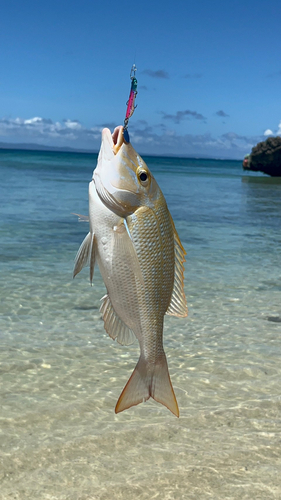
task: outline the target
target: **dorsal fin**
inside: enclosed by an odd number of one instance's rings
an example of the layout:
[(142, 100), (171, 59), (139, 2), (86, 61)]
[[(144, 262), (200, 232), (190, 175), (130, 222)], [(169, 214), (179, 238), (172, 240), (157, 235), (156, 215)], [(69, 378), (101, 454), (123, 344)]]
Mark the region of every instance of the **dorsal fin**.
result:
[(170, 304), (166, 312), (167, 315), (172, 315), (180, 317), (186, 317), (188, 313), (187, 305), (184, 290), (184, 267), (185, 257), (186, 253), (182, 245), (171, 216), (170, 217), (173, 228), (174, 234), (175, 263), (174, 285)]

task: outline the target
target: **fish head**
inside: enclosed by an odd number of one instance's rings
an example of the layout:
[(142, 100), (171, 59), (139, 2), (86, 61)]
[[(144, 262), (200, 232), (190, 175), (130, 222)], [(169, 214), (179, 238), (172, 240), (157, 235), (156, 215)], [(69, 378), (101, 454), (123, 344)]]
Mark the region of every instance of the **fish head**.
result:
[(114, 130), (113, 135), (108, 128), (103, 129), (102, 134), (102, 141), (96, 169), (94, 170), (93, 179), (98, 194), (102, 202), (112, 211), (119, 216), (124, 218), (133, 213), (141, 206), (145, 205), (153, 207), (157, 198), (162, 194), (156, 181), (144, 161), (128, 141), (124, 140), (124, 130), (121, 125)]

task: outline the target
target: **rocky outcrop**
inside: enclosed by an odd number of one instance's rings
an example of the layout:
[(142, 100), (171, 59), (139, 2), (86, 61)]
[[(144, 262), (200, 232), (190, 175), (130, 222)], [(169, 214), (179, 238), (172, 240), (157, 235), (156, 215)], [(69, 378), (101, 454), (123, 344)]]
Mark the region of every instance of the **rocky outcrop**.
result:
[(281, 176), (281, 137), (277, 136), (278, 137), (271, 137), (264, 141), (259, 143), (254, 147), (253, 147), (250, 155), (244, 158), (243, 165), (244, 170), (260, 171), (271, 176)]

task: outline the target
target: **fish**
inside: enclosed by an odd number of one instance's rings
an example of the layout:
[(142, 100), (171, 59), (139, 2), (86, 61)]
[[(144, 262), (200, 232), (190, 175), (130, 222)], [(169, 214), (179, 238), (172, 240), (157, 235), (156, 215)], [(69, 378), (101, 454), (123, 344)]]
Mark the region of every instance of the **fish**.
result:
[(77, 252), (73, 274), (74, 278), (88, 264), (90, 268), (90, 282), (93, 281), (95, 263), (99, 267), (107, 292), (102, 299), (100, 310), (104, 323), (105, 330), (110, 337), (124, 345), (129, 345), (137, 338), (140, 348), (140, 357), (132, 374), (124, 388), (116, 404), (115, 412), (118, 413), (151, 398), (165, 406), (179, 418), (179, 408), (170, 377), (163, 345), (163, 327), (165, 314), (186, 318), (188, 312), (184, 288), (184, 265), (186, 253), (180, 240), (163, 194), (154, 177), (144, 161), (131, 144), (122, 126), (117, 126), (113, 133), (107, 128), (103, 128), (101, 145), (96, 167), (89, 185), (89, 231)]

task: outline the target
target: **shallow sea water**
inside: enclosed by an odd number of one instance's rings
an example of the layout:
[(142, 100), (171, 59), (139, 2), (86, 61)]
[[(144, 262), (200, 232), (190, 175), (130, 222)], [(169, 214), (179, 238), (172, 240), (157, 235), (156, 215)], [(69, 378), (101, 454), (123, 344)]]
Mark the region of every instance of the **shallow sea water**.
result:
[(164, 407), (151, 400), (118, 415), (114, 413), (115, 404), (138, 359), (139, 349), (137, 343), (127, 347), (114, 343), (105, 333), (99, 312), (100, 300), (105, 291), (99, 272), (95, 272), (94, 287), (89, 285), (88, 269), (84, 269), (73, 282), (72, 275), (75, 254), (88, 229), (87, 223), (79, 223), (72, 212), (87, 214), (87, 191), (96, 159), (94, 155), (0, 151), (0, 205), (2, 217), (0, 225), (0, 499), (30, 500), (187, 499), (281, 499), (281, 393), (280, 389), (281, 321), (281, 183), (258, 176), (243, 176), (239, 162), (153, 158), (146, 159), (164, 193), (186, 251), (185, 287), (190, 315), (185, 319), (165, 317), (164, 341), (171, 377), (180, 408), (180, 419), (176, 418)]

